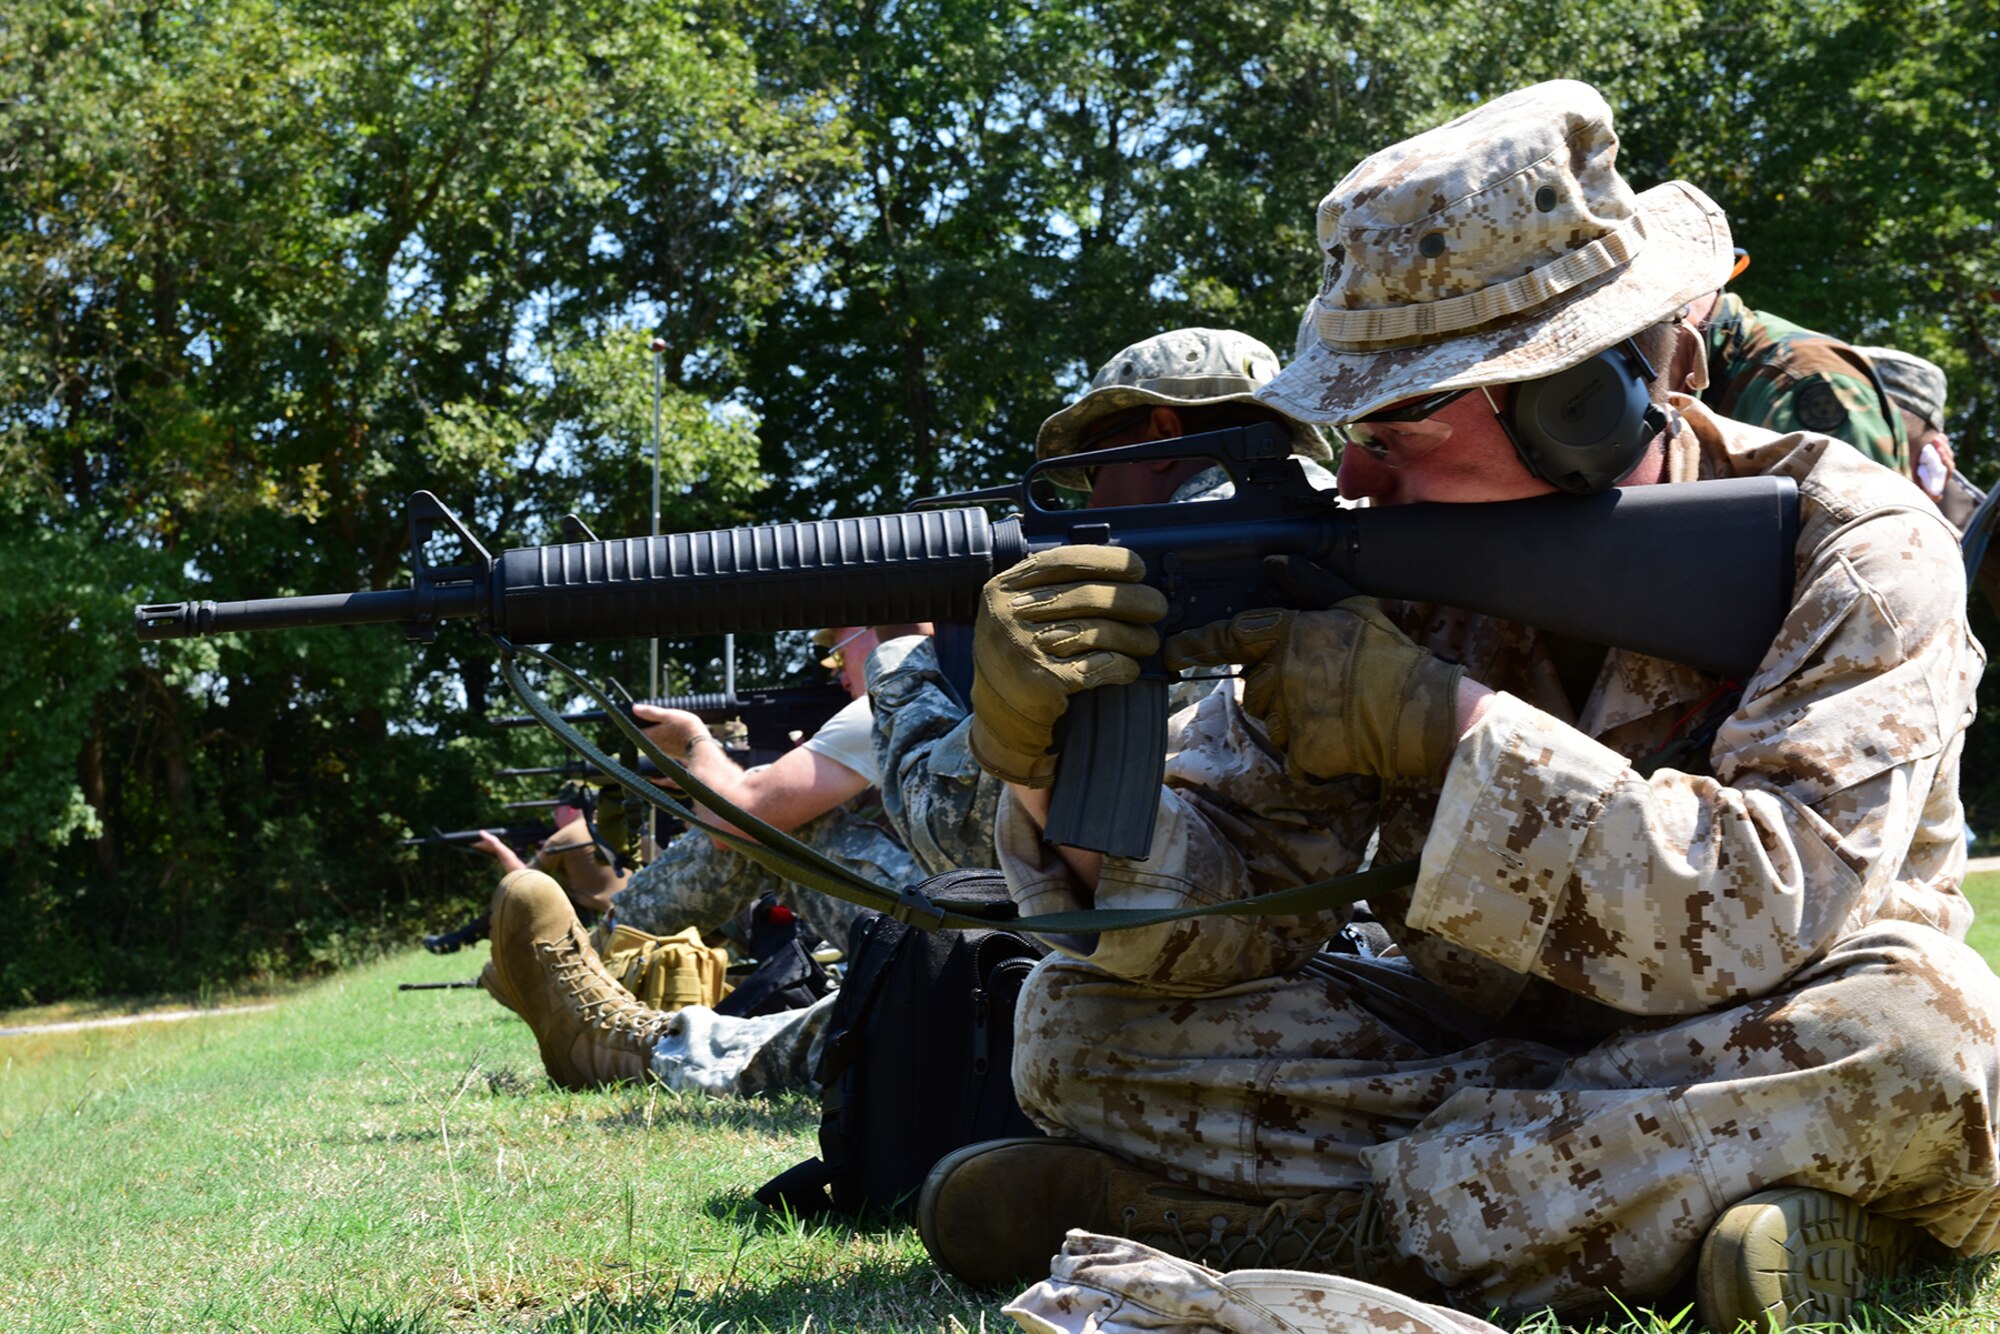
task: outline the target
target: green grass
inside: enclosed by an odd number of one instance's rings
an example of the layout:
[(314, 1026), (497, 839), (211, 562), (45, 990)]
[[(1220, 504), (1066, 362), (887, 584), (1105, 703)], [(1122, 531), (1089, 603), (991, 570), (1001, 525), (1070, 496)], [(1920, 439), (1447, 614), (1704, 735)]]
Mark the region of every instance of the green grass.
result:
[[(963, 1330), (1012, 1328), (994, 1299), (941, 1278), (908, 1227), (807, 1226), (760, 1211), (747, 1193), (772, 1173), (814, 1152), (812, 1099), (713, 1100), (651, 1088), (567, 1095), (545, 1085), (528, 1030), (477, 991), (396, 992), (397, 982), (465, 978), (484, 955), (440, 959), (412, 953), (283, 997), (278, 1009), (230, 1017), (0, 1040), (0, 1331), (324, 1330), (360, 1334), (526, 1331)], [(2000, 1276), (1983, 1264), (1959, 1264), (1902, 1283), (1864, 1311), (1856, 1329), (2000, 1332)], [(1981, 875), (1966, 886), (1982, 916), (1972, 940), (1990, 960), (2000, 957), (2000, 875)], [(1660, 1334), (1694, 1327), (1678, 1301), (1590, 1328)], [(1587, 1327), (1540, 1316), (1519, 1325), (1538, 1334)]]
[(359, 970), (288, 999), (274, 1012), (0, 1041), (0, 1330), (602, 1331), (791, 1328), (977, 1328), (998, 1309), (939, 1278), (911, 1231), (802, 1226), (764, 1213), (747, 1199), (758, 1182), (812, 1152), (817, 1106), (809, 1099), (719, 1101), (652, 1088), (570, 1095), (547, 1088), (528, 1030), (479, 992), (396, 992), (396, 982), (463, 977), (478, 962), (413, 954)]

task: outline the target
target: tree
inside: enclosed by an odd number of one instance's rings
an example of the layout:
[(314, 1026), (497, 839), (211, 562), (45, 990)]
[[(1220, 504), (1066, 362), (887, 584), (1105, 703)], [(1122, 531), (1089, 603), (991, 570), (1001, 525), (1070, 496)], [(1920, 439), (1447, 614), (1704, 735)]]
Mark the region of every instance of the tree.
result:
[[(6, 454), (0, 558), (22, 591), (0, 614), (25, 651), (2, 666), (6, 774), (0, 796), (17, 873), (0, 890), (13, 930), (0, 948), (0, 991), (133, 986), (265, 962), (300, 963), (349, 927), (462, 881), (393, 855), (404, 827), (480, 816), (479, 772), (498, 747), (464, 715), (491, 691), (491, 651), (457, 636), (415, 656), (388, 634), (232, 637), (204, 646), (140, 647), (131, 635), (130, 602), (191, 583), (252, 594), (391, 586), (403, 578), (403, 495), (424, 486), (456, 500), (475, 529), (501, 545), (539, 539), (572, 507), (614, 532), (644, 531), (650, 325), (670, 337), (666, 459), (675, 525), (739, 518), (759, 483), (751, 420), (704, 385), (781, 275), (815, 255), (810, 212), (819, 174), (842, 161), (838, 127), (817, 108), (765, 100), (746, 54), (669, 2), (604, 13), (589, 5), (268, 2), (87, 7), (32, 0), (6, 11), (0, 72), (0, 302), (0, 435)], [(619, 262), (673, 239), (675, 261)]]

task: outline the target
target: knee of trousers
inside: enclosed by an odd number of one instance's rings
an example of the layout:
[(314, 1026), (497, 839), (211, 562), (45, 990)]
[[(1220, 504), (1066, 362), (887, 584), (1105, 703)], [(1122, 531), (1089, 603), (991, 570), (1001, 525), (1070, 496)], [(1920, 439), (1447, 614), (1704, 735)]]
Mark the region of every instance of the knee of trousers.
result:
[(1991, 1109), (2000, 1095), (2000, 979), (1979, 955), (1963, 943), (1919, 923), (1876, 922), (1837, 943), (1824, 959), (1810, 969), (1784, 1007), (1802, 1037), (1821, 1047), (1829, 1059), (1865, 1053), (1891, 1061), (1912, 1084), (1963, 1107), (1975, 1102)]
[(1091, 1084), (1091, 1068), (1102, 1063), (1107, 1037), (1116, 1031), (1118, 1017), (1139, 989), (1092, 966), (1057, 954), (1050, 954), (1034, 967), (1023, 985), (1015, 1011), (1012, 1077), (1018, 1102), (1030, 1116), (1044, 1125), (1068, 1125), (1061, 1110), (1081, 1085)]

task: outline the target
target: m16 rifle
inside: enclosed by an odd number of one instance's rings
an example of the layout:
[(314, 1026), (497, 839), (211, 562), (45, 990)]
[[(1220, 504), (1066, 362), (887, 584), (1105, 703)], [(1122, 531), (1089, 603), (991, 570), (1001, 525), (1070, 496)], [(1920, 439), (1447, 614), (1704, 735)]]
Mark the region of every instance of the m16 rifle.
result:
[[(557, 831), (557, 825), (518, 826), (503, 830), (472, 830), (403, 841), (406, 845), (418, 843), (469, 845), (478, 841), (483, 832), (491, 832), (518, 851), (534, 846), (537, 860), (546, 855), (594, 846), (599, 860), (621, 871), (628, 869), (633, 853), (625, 822), (622, 800), (616, 787), (601, 790), (588, 782), (566, 781), (553, 798), (506, 803), (504, 809), (554, 809), (559, 825), (568, 825), (580, 816), (584, 823), (586, 840), (555, 847), (546, 843)], [(488, 937), (490, 927), (486, 913), (482, 912), (452, 931), (423, 936), (422, 944), (431, 953), (446, 954)]]
[(434, 830), (432, 834), (401, 839), (398, 846), (415, 847), (448, 846), (468, 849), (480, 840), (483, 834), (490, 833), (504, 843), (518, 851), (535, 847), (555, 833), (554, 826), (547, 824), (524, 824), (447, 832)]
[[(493, 557), (433, 494), (415, 493), (409, 513), (411, 588), (248, 601), (145, 604), (135, 610), (141, 639), (183, 638), (234, 630), (393, 622), (428, 643), (442, 620), (467, 617), (489, 634), (523, 644), (973, 619), (984, 582), (1036, 550), (1067, 544), (1110, 543), (1133, 549), (1170, 603), (1161, 634), (1198, 627), (1255, 607), (1300, 605), (1272, 557), (1309, 559), (1361, 594), (1449, 605), (1739, 678), (1755, 671), (1789, 609), (1798, 521), (1797, 489), (1790, 479), (1763, 477), (1649, 486), (1494, 503), (1350, 508), (1309, 482), (1274, 423), (1038, 461), (1017, 485), (939, 499), (917, 512), (515, 549)], [(1155, 658), (1136, 683), (1086, 692), (1069, 703), (1046, 836), (1052, 841), (1129, 856), (1145, 855), (1160, 795), (1169, 671)], [(1202, 503), (1073, 510), (1045, 503), (1036, 482), (1049, 466), (1092, 467), (1181, 458), (1207, 458), (1228, 471), (1235, 493)], [(467, 556), (458, 565), (433, 566), (425, 549), (440, 530), (457, 534)], [(1008, 503), (1016, 513), (995, 522), (979, 504)]]

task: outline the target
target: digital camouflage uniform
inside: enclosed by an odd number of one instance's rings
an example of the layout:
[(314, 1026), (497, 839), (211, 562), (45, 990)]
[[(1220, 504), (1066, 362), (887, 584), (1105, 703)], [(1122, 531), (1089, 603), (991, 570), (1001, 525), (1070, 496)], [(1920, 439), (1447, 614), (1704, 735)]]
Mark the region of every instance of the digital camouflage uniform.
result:
[[(850, 923), (865, 910), (856, 905), (793, 884), (734, 850), (716, 845), (701, 830), (689, 830), (670, 841), (653, 861), (633, 874), (612, 902), (615, 922), (653, 934), (669, 934), (692, 926), (707, 934), (717, 929), (769, 892), (794, 909), (810, 928), (830, 943), (844, 944)], [(793, 837), (878, 883), (900, 885), (921, 877), (915, 863), (882, 824), (872, 793), (838, 807), (792, 831)]]
[[(1502, 693), (1458, 747), (1440, 792), (1362, 778), (1295, 780), (1226, 690), (1177, 716), (1158, 828), (1148, 860), (1108, 859), (1094, 901), (1100, 907), (1167, 907), (1247, 896), (1354, 869), (1377, 826), (1385, 862), (1422, 855), (1417, 885), (1371, 904), (1403, 945), (1404, 958), (1314, 957), (1341, 919), (1206, 919), (1070, 942), (1033, 973), (1019, 1008), (1014, 1083), (1032, 1117), (1224, 1194), (1253, 1198), (1372, 1186), (1395, 1242), (1465, 1305), (1533, 1306), (1659, 1295), (1687, 1270), (1706, 1231), (1726, 1207), (1767, 1186), (1819, 1186), (1920, 1226), (1967, 1255), (1994, 1249), (2000, 1212), (1994, 1124), (2000, 1074), (2000, 981), (1968, 947), (1958, 761), (1984, 656), (1968, 633), (1954, 534), (1911, 488), (1826, 438), (1745, 428), (1677, 398), (1684, 419), (1669, 452), (1669, 479), (1757, 474), (1793, 476), (1802, 492), (1795, 601), (1780, 635), (1715, 736), (1705, 772), (1634, 770), (1716, 699), (1717, 678), (1635, 653), (1610, 652), (1580, 712), (1571, 707), (1541, 636), (1520, 626), (1438, 608), (1392, 607), (1406, 631)], [(1024, 913), (1080, 907), (1069, 875), (1010, 797), (999, 810), (1001, 866)]]
[(1724, 292), (1709, 315), (1706, 332), (1709, 355), (1709, 387), (1700, 395), (1704, 404), (1725, 417), (1782, 432), (1811, 431), (1845, 440), (1869, 457), (1907, 477), (1913, 474), (1908, 444), (1899, 413), (1887, 412), (1867, 359), (1853, 347), (1837, 339), (1748, 308), (1739, 295)]
[[(670, 841), (658, 858), (634, 874), (612, 903), (615, 922), (662, 935), (694, 925), (704, 932), (715, 930), (766, 893), (774, 893), (826, 941), (844, 948), (850, 925), (864, 908), (789, 882), (732, 849), (717, 846), (700, 830), (691, 830)], [(746, 1095), (809, 1085), (833, 996), (801, 1009), (747, 1019), (716, 1014), (706, 1007), (692, 1006), (675, 1013), (653, 1051), (653, 1074), (670, 1087)], [(922, 878), (916, 863), (883, 826), (871, 793), (792, 830), (794, 837), (881, 885), (898, 886)]]
[(926, 874), (993, 864), (993, 822), (1002, 785), (980, 769), (969, 748), (970, 715), (944, 680), (933, 640), (928, 636), (909, 636), (885, 641), (873, 651), (866, 666), (867, 687), (874, 710), (873, 742), (882, 784), (882, 808), (912, 856)]

